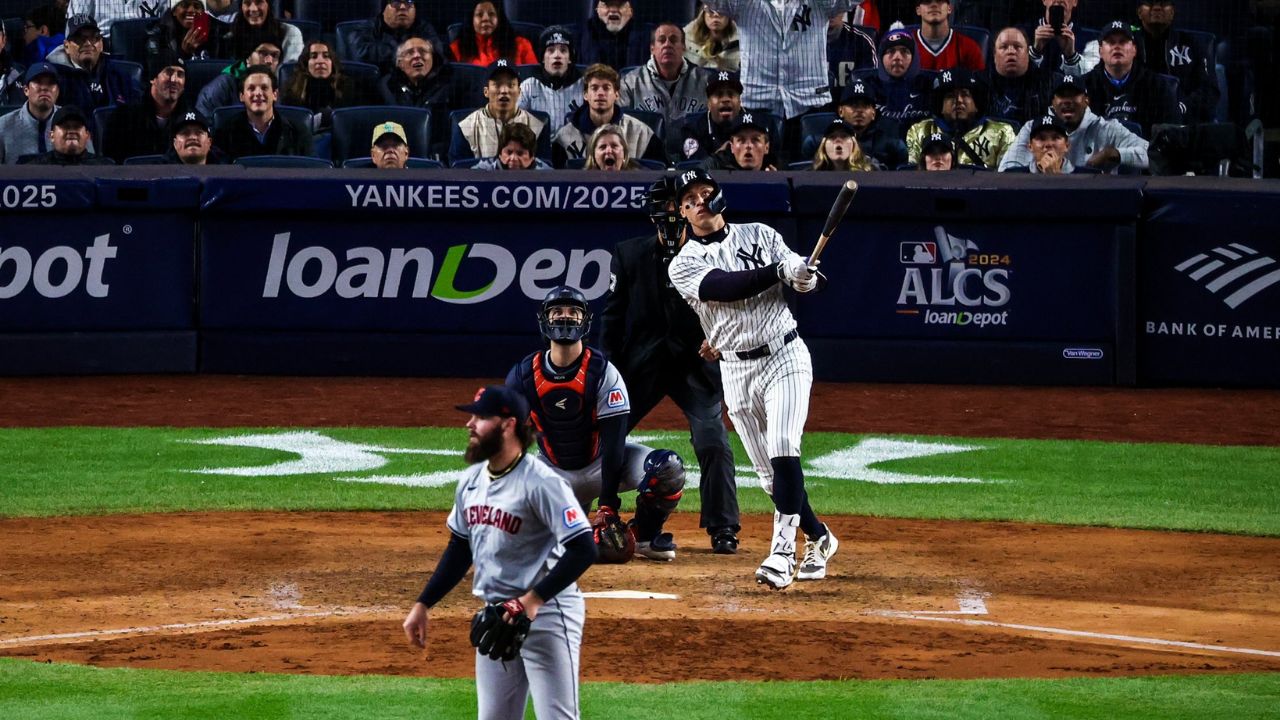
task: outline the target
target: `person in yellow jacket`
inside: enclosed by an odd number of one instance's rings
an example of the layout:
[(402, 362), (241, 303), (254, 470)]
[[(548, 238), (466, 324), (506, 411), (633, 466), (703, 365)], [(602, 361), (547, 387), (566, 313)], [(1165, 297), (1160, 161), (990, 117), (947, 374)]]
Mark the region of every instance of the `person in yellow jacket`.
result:
[(914, 123), (908, 131), (906, 141), (910, 163), (919, 164), (923, 141), (933, 134), (941, 133), (949, 138), (955, 146), (956, 158), (960, 164), (996, 170), (1002, 157), (1016, 140), (1017, 128), (1002, 120), (986, 117), (987, 95), (985, 86), (980, 78), (967, 70), (957, 68), (941, 72), (935, 79), (931, 95), (934, 117)]

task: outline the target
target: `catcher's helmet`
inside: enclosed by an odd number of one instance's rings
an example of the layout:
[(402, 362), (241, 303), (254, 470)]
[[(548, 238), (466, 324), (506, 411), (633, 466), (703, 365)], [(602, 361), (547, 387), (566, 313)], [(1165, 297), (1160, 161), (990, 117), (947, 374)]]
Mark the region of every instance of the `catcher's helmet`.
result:
[[(553, 289), (544, 298), (538, 316), (539, 329), (543, 337), (549, 341), (568, 345), (583, 340), (590, 328), (591, 314), (585, 297), (580, 290), (564, 284)], [(553, 307), (566, 306), (579, 308), (583, 313), (582, 321), (566, 318), (553, 321), (549, 315)]]
[(675, 192), (677, 203), (682, 200), (688, 187), (694, 184), (709, 184), (713, 189), (713, 193), (706, 202), (706, 209), (713, 214), (722, 214), (728, 207), (722, 190), (718, 183), (707, 170), (700, 168), (694, 168), (683, 172), (675, 178)]
[(686, 479), (685, 468), (682, 458), (674, 450), (658, 449), (650, 452), (646, 457), (643, 464), (643, 478), (636, 489), (641, 497), (670, 503), (673, 509), (675, 503), (681, 498)]

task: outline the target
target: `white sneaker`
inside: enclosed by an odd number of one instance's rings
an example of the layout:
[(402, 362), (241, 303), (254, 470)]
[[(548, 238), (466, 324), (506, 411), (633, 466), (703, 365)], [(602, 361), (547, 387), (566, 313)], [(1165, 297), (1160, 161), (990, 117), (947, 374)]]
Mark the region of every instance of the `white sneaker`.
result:
[(827, 562), (834, 555), (840, 543), (828, 526), (824, 526), (827, 530), (826, 534), (816, 541), (805, 540), (805, 552), (797, 574), (797, 580), (817, 580), (822, 579), (826, 576)]
[(757, 583), (767, 585), (776, 590), (780, 590), (789, 586), (793, 581), (796, 568), (796, 561), (794, 552), (790, 553), (780, 552), (773, 552), (765, 558), (757, 570), (755, 575)]
[(768, 585), (776, 590), (784, 589), (793, 582), (796, 569), (796, 558), (795, 551), (796, 529), (799, 523), (799, 514), (784, 515), (775, 511), (773, 537), (770, 553), (761, 564), (756, 572), (757, 583)]
[(635, 554), (646, 559), (662, 562), (667, 562), (675, 559), (677, 546), (671, 533), (662, 533), (649, 542), (637, 542)]

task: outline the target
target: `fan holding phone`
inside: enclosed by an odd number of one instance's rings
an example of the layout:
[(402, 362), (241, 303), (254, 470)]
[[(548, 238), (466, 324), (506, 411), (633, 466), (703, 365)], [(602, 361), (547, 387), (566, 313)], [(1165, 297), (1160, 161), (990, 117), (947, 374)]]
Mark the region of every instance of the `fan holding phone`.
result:
[(229, 26), (207, 14), (203, 0), (175, 0), (170, 11), (151, 29), (147, 47), (149, 70), (153, 73), (166, 66), (185, 63), (185, 60), (226, 57), (222, 51), (223, 37), (229, 30)]
[(1074, 75), (1080, 75), (1089, 68), (1080, 67), (1081, 57), (1077, 49), (1072, 16), (1078, 0), (1043, 0), (1045, 11), (1044, 16), (1033, 29), (1030, 56), (1032, 62), (1038, 67), (1044, 67), (1051, 71), (1059, 71)]

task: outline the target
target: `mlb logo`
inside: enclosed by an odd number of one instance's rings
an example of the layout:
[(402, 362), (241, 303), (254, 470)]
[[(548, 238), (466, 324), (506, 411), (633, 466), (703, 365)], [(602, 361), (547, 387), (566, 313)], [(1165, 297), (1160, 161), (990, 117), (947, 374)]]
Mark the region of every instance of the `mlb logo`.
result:
[(584, 516), (580, 508), (574, 507), (566, 507), (563, 511), (563, 520), (566, 528), (573, 528), (585, 522)]
[(625, 396), (623, 392), (620, 388), (615, 388), (610, 390), (607, 396), (607, 406), (610, 408), (618, 408), (623, 406), (626, 402)]
[(900, 263), (905, 264), (933, 264), (937, 262), (937, 242), (901, 242), (900, 247)]

